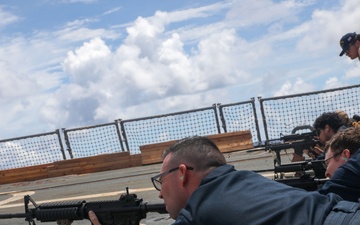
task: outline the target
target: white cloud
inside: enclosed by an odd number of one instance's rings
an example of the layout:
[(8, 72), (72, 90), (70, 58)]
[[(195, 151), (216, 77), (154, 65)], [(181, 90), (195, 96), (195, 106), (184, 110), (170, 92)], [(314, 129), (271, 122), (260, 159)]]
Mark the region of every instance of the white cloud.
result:
[(106, 66), (111, 60), (111, 54), (110, 50), (100, 38), (94, 38), (90, 42), (86, 42), (83, 46), (73, 51), (68, 52), (67, 57), (63, 63), (64, 71), (71, 75), (72, 81), (76, 84), (87, 85), (90, 83), (96, 82), (101, 78), (101, 74), (106, 73)]
[[(301, 25), (304, 28), (303, 33), (303, 38), (299, 41), (298, 45), (298, 49), (304, 51), (309, 52), (309, 50), (314, 53), (328, 46), (336, 45), (339, 46), (338, 44), (340, 39), (345, 33), (352, 32), (356, 31), (356, 26), (354, 26), (360, 19), (360, 13), (359, 15), (360, 6), (357, 0), (346, 0), (339, 2), (342, 4), (340, 8), (328, 9), (318, 9), (313, 12), (311, 20)], [(339, 54), (340, 52), (340, 46), (339, 49)]]
[(103, 13), (102, 15), (107, 15), (117, 12), (122, 8), (120, 7), (116, 7)]
[(5, 6), (0, 5), (0, 28), (4, 27), (15, 22), (19, 21), (20, 19), (19, 17), (8, 11), (6, 11)]
[[(354, 66), (351, 67), (349, 65), (350, 69), (345, 73), (345, 79), (352, 79), (356, 78), (355, 79), (360, 77), (360, 72), (359, 74), (360, 68), (360, 63), (358, 62), (356, 62)], [(354, 61), (359, 61), (356, 59), (354, 59)], [(353, 61), (350, 63), (353, 64)]]
[[(0, 93), (7, 98), (1, 102), (10, 111), (2, 114), (6, 121), (15, 121), (15, 117), (20, 119), (15, 123), (17, 128), (41, 124), (41, 129), (79, 126), (111, 121), (118, 118), (129, 118), (159, 114), (208, 106), (215, 102), (228, 103), (242, 101), (261, 94), (265, 97), (301, 93), (353, 82), (357, 77), (358, 66), (352, 68), (342, 77), (343, 66), (346, 62), (337, 56), (339, 35), (349, 29), (348, 22), (359, 20), (357, 5), (354, 0), (341, 1), (341, 7), (327, 7), (303, 14), (304, 10), (310, 10), (312, 6), (321, 3), (314, 1), (255, 1), (225, 1), (206, 6), (170, 12), (158, 11), (149, 17), (139, 17), (132, 23), (118, 26), (99, 27), (102, 16), (85, 19), (74, 18), (59, 30), (34, 32), (31, 36), (6, 36), (1, 39), (0, 52), (0, 70), (4, 71), (0, 77)], [(93, 22), (97, 22), (97, 28), (91, 28)], [(2, 122), (2, 126), (7, 128), (9, 123)], [(335, 26), (337, 19), (343, 25)], [(112, 28), (121, 29), (125, 26), (124, 32)]]
[(274, 94), (274, 96), (279, 96), (297, 94), (307, 92), (314, 91), (314, 85), (309, 83), (304, 82), (301, 78), (297, 78), (296, 82), (293, 84), (289, 81), (288, 81), (284, 84), (281, 86), (280, 90), (276, 91)]
[[(63, 64), (65, 71), (70, 74), (73, 82), (83, 87), (86, 94), (83, 99), (93, 98), (96, 103), (94, 118), (108, 120), (114, 115), (113, 111), (126, 107), (138, 106), (148, 102), (161, 101), (165, 98), (176, 99), (176, 96), (190, 95), (220, 88), (249, 80), (249, 75), (242, 70), (237, 57), (243, 47), (234, 47), (244, 42), (237, 37), (235, 30), (225, 29), (220, 32), (211, 35), (201, 41), (195, 51), (190, 54), (186, 52), (180, 34), (174, 33), (169, 37), (165, 32), (164, 24), (160, 22), (163, 15), (157, 13), (161, 18), (157, 20), (153, 16), (150, 21), (158, 21), (152, 24), (147, 18), (138, 18), (133, 25), (127, 28), (128, 36), (120, 46), (112, 53), (104, 41), (98, 38), (85, 43), (79, 48), (69, 53)], [(56, 106), (64, 109), (64, 105), (69, 105), (70, 99)], [(145, 112), (138, 109), (137, 114)]]
[(232, 7), (233, 5), (234, 4), (229, 1), (221, 1), (216, 3), (204, 6), (191, 8), (183, 10), (180, 10), (172, 12), (167, 13), (167, 16), (169, 20), (166, 22), (171, 23), (178, 22), (193, 19), (210, 17), (217, 14), (222, 10), (226, 10)]
[[(191, 110), (205, 107), (209, 107), (221, 100), (222, 103), (230, 103), (228, 102), (224, 102), (224, 99), (230, 99), (231, 95), (226, 87), (222, 89), (218, 89), (202, 92), (195, 95), (189, 94), (170, 96), (166, 97), (156, 100), (148, 102), (143, 102), (136, 105), (127, 107), (120, 111), (119, 110), (118, 118), (120, 114), (121, 119), (131, 119), (142, 116), (147, 115), (160, 115), (159, 110), (160, 108), (165, 112), (177, 112), (187, 110)], [(141, 114), (138, 113), (141, 111)]]
[(73, 21), (71, 21), (66, 23), (66, 28), (80, 28), (85, 25), (90, 24), (88, 23), (98, 22), (98, 19), (80, 19), (82, 20), (77, 19)]
[(323, 89), (328, 89), (337, 88), (343, 86), (343, 84), (340, 84), (339, 80), (337, 79), (339, 78), (334, 77), (330, 77), (327, 81), (326, 79), (325, 88)]
[(269, 0), (256, 1), (248, 0), (244, 0), (242, 1), (233, 1), (233, 5), (227, 14), (227, 19), (241, 26), (247, 27), (255, 25), (267, 25), (275, 23), (293, 23), (298, 21), (297, 14), (312, 2), (304, 1), (284, 1), (276, 2)]
[(71, 29), (69, 28), (56, 32), (55, 36), (56, 35), (57, 35), (59, 40), (72, 41), (70, 42), (83, 41), (88, 40), (95, 37), (101, 37), (109, 39), (114, 39), (120, 36), (112, 31), (110, 31), (103, 29), (91, 29), (83, 27), (80, 28), (76, 29)]
[(100, 0), (60, 0), (61, 3), (92, 3), (97, 2)]

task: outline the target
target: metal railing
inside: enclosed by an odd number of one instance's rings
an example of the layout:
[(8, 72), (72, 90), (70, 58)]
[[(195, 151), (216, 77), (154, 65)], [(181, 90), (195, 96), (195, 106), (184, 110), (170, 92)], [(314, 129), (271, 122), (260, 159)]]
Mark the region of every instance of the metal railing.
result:
[(0, 140), (0, 170), (22, 167), (51, 163), (55, 161), (66, 159), (65, 153), (63, 147), (59, 130), (55, 130), (57, 131), (51, 132), (38, 134), (8, 139)]
[[(0, 170), (43, 164), (66, 159), (78, 158), (116, 152), (127, 151), (131, 154), (140, 154), (140, 145), (176, 140), (193, 135), (208, 135), (245, 130), (250, 130), (254, 145), (261, 145), (262, 141), (279, 138), (280, 133), (289, 135), (295, 127), (313, 124), (314, 120), (324, 112), (343, 110), (351, 117), (360, 112), (360, 85), (354, 85), (340, 88), (300, 94), (269, 98), (258, 97), (258, 105), (253, 97), (248, 101), (226, 104), (217, 103), (209, 107), (160, 115), (124, 120), (118, 119), (111, 123), (68, 129), (63, 128), (59, 131), (14, 138), (4, 140), (0, 140)], [(67, 152), (65, 152), (62, 143), (65, 143)]]
[(250, 130), (251, 134), (252, 134), (253, 138), (252, 138), (254, 145), (261, 143), (261, 137), (257, 115), (254, 97), (249, 101), (247, 101), (229, 104), (222, 105), (218, 104), (220, 119), (222, 123), (222, 127), (225, 133), (228, 132), (238, 131), (245, 130)]
[(117, 121), (115, 119), (115, 122), (85, 127), (71, 129), (67, 129), (63, 128), (64, 138), (66, 143), (67, 149), (71, 158), (78, 158), (108, 153), (120, 152), (124, 151), (123, 143)]
[(291, 134), (291, 132), (295, 127), (300, 126), (308, 125), (312, 126), (316, 118), (324, 112), (330, 112), (338, 110), (344, 110), (351, 118), (352, 115), (360, 113), (360, 84), (351, 86), (339, 88), (293, 95), (284, 96), (269, 98), (259, 98), (265, 136), (266, 140), (278, 138), (280, 133), (287, 134)]
[(220, 133), (220, 128), (216, 106), (214, 103), (212, 107), (210, 107), (197, 109), (168, 114), (154, 116), (127, 120), (120, 120), (121, 128), (126, 145), (127, 150), (133, 153), (140, 153), (140, 146), (147, 144), (172, 140), (175, 140), (194, 135), (208, 135), (218, 133)]

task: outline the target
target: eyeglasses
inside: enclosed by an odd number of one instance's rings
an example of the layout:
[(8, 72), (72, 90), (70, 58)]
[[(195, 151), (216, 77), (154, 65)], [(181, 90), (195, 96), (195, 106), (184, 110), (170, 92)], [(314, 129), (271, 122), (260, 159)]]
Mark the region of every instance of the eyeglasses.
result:
[[(169, 170), (159, 174), (153, 177), (151, 177), (151, 180), (156, 190), (161, 191), (162, 184), (161, 177), (162, 177), (167, 174), (171, 173), (178, 170), (179, 169), (179, 165), (178, 167), (173, 168)], [(189, 170), (193, 170), (193, 167), (189, 167), (187, 166), (185, 167)]]
[(325, 160), (324, 160), (322, 164), (325, 169), (327, 169), (327, 168), (329, 161), (330, 160), (342, 154), (343, 151), (335, 154), (331, 157)]

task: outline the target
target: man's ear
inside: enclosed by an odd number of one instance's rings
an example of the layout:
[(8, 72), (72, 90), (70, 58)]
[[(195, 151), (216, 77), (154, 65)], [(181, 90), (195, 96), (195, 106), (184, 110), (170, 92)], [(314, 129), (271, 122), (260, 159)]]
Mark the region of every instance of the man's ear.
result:
[(187, 180), (188, 179), (187, 168), (184, 164), (181, 164), (179, 167), (180, 175), (179, 179), (181, 180), (182, 184), (186, 184), (185, 183)]
[(351, 157), (351, 153), (350, 150), (346, 149), (344, 149), (343, 154), (346, 159), (349, 159)]

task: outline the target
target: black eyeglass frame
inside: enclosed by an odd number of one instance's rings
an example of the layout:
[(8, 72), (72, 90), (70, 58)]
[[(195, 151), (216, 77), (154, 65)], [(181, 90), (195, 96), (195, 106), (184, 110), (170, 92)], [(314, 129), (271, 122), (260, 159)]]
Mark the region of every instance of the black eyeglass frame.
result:
[(328, 161), (342, 154), (344, 152), (342, 151), (340, 152), (339, 152), (335, 154), (331, 157), (329, 157), (329, 158), (324, 160), (323, 163), (322, 162), (324, 168), (327, 169), (328, 163)]
[[(152, 183), (156, 190), (161, 191), (162, 181), (159, 179), (163, 176), (176, 171), (180, 169), (179, 165), (178, 167), (176, 167), (164, 172), (152, 177), (151, 178)], [(186, 169), (188, 170), (192, 170), (195, 168), (188, 166), (186, 166)], [(156, 183), (158, 184), (160, 185), (156, 185)]]

